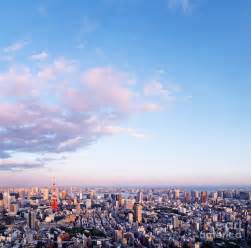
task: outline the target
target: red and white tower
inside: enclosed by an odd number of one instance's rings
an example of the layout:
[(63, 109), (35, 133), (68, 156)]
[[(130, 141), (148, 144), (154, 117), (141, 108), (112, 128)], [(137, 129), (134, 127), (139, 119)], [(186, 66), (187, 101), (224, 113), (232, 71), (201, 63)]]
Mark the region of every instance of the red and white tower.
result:
[(52, 191), (51, 202), (51, 207), (54, 212), (58, 210), (58, 203), (57, 190), (55, 182), (55, 178), (53, 176), (53, 181), (51, 191)]

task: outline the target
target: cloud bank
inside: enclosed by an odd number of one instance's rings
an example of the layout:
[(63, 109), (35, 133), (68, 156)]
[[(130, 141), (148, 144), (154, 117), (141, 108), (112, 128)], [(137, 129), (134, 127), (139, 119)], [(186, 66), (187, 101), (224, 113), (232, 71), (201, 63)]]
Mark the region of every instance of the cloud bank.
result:
[[(136, 138), (144, 138), (145, 134), (134, 129), (120, 126), (123, 120), (136, 113), (150, 111), (160, 111), (160, 102), (152, 102), (148, 96), (160, 92), (164, 94), (165, 90), (161, 84), (146, 86), (140, 90), (135, 88), (136, 80), (128, 73), (112, 67), (96, 67), (83, 70), (77, 61), (67, 59), (60, 57), (48, 63), (31, 67), (26, 65), (10, 66), (7, 70), (0, 72), (0, 158), (4, 159), (0, 166), (0, 170), (11, 170), (41, 167), (41, 164), (20, 164), (6, 163), (6, 159), (13, 157), (17, 153), (28, 153), (33, 155), (50, 154), (58, 154), (66, 152), (71, 152), (97, 142), (102, 136), (114, 135), (123, 133)], [(41, 61), (48, 57), (47, 53), (33, 54), (31, 58)]]
[(15, 172), (24, 170), (35, 169), (42, 168), (45, 166), (41, 163), (37, 162), (18, 162), (5, 160), (0, 162), (0, 171), (10, 171)]

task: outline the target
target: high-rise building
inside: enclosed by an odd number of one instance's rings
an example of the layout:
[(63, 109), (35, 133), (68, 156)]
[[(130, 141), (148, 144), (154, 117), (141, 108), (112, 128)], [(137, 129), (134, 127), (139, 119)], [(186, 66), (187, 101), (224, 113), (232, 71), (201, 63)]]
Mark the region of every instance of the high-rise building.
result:
[(132, 212), (129, 212), (128, 215), (128, 221), (131, 225), (133, 223), (133, 219), (134, 217)]
[(201, 203), (205, 204), (207, 201), (207, 191), (202, 191), (201, 194)]
[(180, 190), (179, 189), (175, 189), (175, 198), (176, 200), (180, 198)]
[(124, 205), (124, 199), (121, 194), (119, 194), (116, 196), (116, 200), (117, 200), (120, 207)]
[(3, 193), (0, 192), (0, 209), (4, 207)]
[(89, 195), (90, 197), (90, 199), (94, 199), (96, 196), (96, 191), (95, 190), (91, 190)]
[(180, 219), (179, 221), (178, 216), (174, 215), (173, 218), (173, 226), (175, 229), (180, 227)]
[(200, 244), (201, 243), (197, 242), (194, 244), (194, 248), (200, 248)]
[(137, 202), (139, 203), (143, 203), (143, 192), (141, 191), (139, 191), (137, 195)]
[(212, 192), (211, 195), (211, 199), (214, 201), (216, 201), (218, 196), (218, 193), (216, 192)]
[(126, 209), (131, 210), (132, 210), (134, 205), (135, 199), (126, 199), (125, 206)]
[(219, 198), (223, 198), (223, 191), (218, 191), (217, 193)]
[(245, 191), (240, 191), (240, 199), (243, 200), (249, 200), (250, 194), (249, 192)]
[(60, 194), (60, 198), (63, 200), (65, 200), (67, 196), (67, 193), (64, 189)]
[(12, 215), (16, 215), (18, 211), (18, 204), (16, 202), (12, 202), (9, 206), (9, 213)]
[(34, 211), (30, 211), (28, 214), (28, 224), (29, 228), (34, 229), (35, 229), (36, 219), (36, 213)]
[(135, 203), (134, 206), (134, 218), (136, 222), (141, 223), (142, 223), (142, 205), (137, 203)]
[(38, 187), (32, 187), (31, 192), (32, 195), (37, 195), (38, 191)]
[(79, 199), (82, 200), (83, 200), (83, 193), (81, 192), (79, 192)]
[(199, 200), (199, 192), (195, 190), (196, 191), (192, 191), (191, 193), (193, 202), (198, 202)]
[(42, 191), (43, 195), (43, 199), (46, 200), (50, 199), (49, 198), (49, 189), (48, 188), (44, 188)]
[(4, 192), (3, 197), (4, 208), (7, 209), (9, 209), (10, 200), (10, 196), (9, 191), (8, 192)]
[(92, 206), (92, 200), (90, 199), (86, 199), (85, 203), (86, 209), (90, 209)]
[(185, 200), (186, 204), (187, 203), (191, 202), (191, 196), (190, 192), (188, 192), (186, 191), (184, 196)]
[(76, 208), (76, 213), (79, 214), (81, 213), (81, 207), (80, 203), (77, 203)]
[(121, 241), (122, 241), (123, 237), (123, 231), (121, 230), (115, 230), (114, 237), (115, 241), (118, 241), (116, 242)]

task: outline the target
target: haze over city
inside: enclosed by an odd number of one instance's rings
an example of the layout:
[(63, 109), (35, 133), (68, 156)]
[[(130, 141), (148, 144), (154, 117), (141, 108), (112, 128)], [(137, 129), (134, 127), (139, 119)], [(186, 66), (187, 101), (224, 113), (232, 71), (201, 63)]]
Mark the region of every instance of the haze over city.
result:
[(0, 8), (0, 174), (1, 186), (12, 186), (51, 185), (54, 175), (58, 185), (250, 185), (251, 139), (250, 94), (251, 66), (251, 36), (250, 32), (251, 18), (251, 1), (168, 0), (150, 1), (137, 0), (53, 1), (39, 1), (2, 1)]

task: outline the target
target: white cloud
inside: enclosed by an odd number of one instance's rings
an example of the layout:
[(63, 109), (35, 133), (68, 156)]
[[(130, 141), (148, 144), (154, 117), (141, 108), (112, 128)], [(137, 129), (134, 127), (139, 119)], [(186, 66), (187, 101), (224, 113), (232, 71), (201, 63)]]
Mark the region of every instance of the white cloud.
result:
[(118, 126), (105, 126), (101, 128), (97, 131), (104, 133), (105, 134), (114, 135), (125, 134), (138, 139), (142, 139), (146, 138), (146, 135), (142, 132), (140, 132), (132, 128), (126, 128)]
[(42, 52), (34, 54), (33, 53), (30, 57), (30, 59), (35, 60), (44, 60), (48, 58), (48, 54), (46, 52), (42, 51)]
[(53, 79), (55, 79), (57, 76), (62, 75), (66, 73), (70, 73), (74, 71), (76, 69), (76, 65), (75, 61), (71, 60), (68, 60), (63, 57), (61, 57), (56, 59), (55, 59), (52, 64), (46, 66), (41, 69), (37, 74), (39, 79), (46, 81)]
[(4, 171), (19, 172), (24, 170), (35, 169), (43, 168), (44, 166), (45, 165), (39, 162), (29, 161), (21, 161), (21, 162), (9, 159), (2, 159), (0, 163), (0, 171)]
[(58, 151), (62, 152), (63, 151), (72, 150), (70, 149), (78, 147), (81, 144), (82, 138), (78, 136), (79, 137), (75, 137), (67, 140), (60, 143), (58, 147)]
[(163, 85), (163, 84), (158, 81), (153, 81), (149, 83), (144, 86), (144, 95), (147, 96), (148, 96), (165, 95), (169, 93), (168, 89), (166, 89)]
[(179, 8), (185, 13), (189, 13), (187, 12), (191, 11), (192, 5), (192, 0), (167, 0), (168, 2), (168, 6), (170, 9), (174, 9)]
[(29, 44), (29, 42), (27, 41), (19, 41), (17, 42), (16, 42), (12, 44), (11, 44), (3, 49), (3, 50), (5, 53), (9, 53), (14, 52), (20, 50), (25, 47), (25, 46)]

